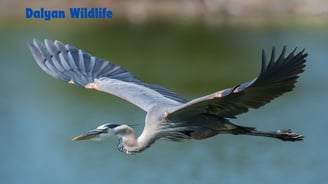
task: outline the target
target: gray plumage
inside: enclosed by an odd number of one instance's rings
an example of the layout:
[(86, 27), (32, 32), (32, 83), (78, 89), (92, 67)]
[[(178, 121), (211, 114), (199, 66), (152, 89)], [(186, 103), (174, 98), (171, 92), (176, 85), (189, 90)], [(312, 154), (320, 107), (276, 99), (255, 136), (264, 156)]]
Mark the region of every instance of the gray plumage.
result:
[(118, 135), (120, 139), (118, 147), (120, 151), (127, 153), (134, 153), (142, 151), (147, 148), (158, 139), (165, 139), (175, 141), (194, 139), (204, 139), (218, 134), (227, 133), (237, 135), (242, 134), (277, 138), (286, 141), (295, 141), (302, 140), (303, 136), (299, 135), (288, 130), (279, 130), (271, 132), (267, 132), (259, 131), (254, 128), (241, 126), (230, 122), (228, 118), (235, 118), (235, 116), (246, 112), (251, 108), (258, 108), (268, 103), (275, 98), (293, 89), (299, 74), (304, 71), (306, 54), (303, 50), (296, 53), (296, 48), (286, 56), (286, 46), (276, 60), (275, 48), (273, 48), (269, 62), (267, 63), (264, 50), (262, 53), (262, 67), (259, 76), (247, 82), (201, 97), (188, 101), (174, 92), (161, 86), (145, 83), (123, 68), (110, 62), (97, 58), (86, 52), (69, 45), (65, 45), (58, 41), (53, 42), (47, 39), (42, 43), (36, 39), (28, 45), (36, 61), (43, 71), (56, 78), (82, 87), (95, 89), (101, 91), (117, 96), (139, 107), (147, 112), (144, 130), (138, 138), (133, 129), (127, 125), (109, 124), (105, 124), (83, 135), (74, 138), (74, 140), (95, 139), (101, 139), (111, 134)]

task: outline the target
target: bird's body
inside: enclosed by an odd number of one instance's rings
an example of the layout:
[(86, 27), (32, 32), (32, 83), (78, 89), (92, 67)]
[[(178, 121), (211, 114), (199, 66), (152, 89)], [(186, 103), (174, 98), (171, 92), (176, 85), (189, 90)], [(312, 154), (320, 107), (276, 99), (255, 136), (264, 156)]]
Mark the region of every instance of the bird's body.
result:
[(119, 66), (95, 57), (86, 52), (69, 45), (65, 45), (58, 41), (53, 42), (45, 39), (44, 44), (35, 39), (33, 42), (29, 43), (29, 47), (34, 57), (38, 64), (45, 72), (54, 77), (86, 88), (94, 89), (115, 95), (136, 105), (147, 112), (144, 129), (141, 135), (137, 137), (135, 131), (127, 125), (112, 124), (108, 123), (100, 126), (96, 129), (75, 138), (72, 140), (97, 139), (102, 140), (114, 134), (120, 138), (118, 149), (126, 153), (135, 153), (143, 151), (158, 139), (164, 139), (173, 141), (177, 141), (193, 139), (204, 139), (223, 133), (238, 135), (238, 134), (271, 137), (287, 141), (295, 141), (302, 140), (303, 136), (299, 135), (288, 130), (279, 130), (271, 132), (267, 132), (259, 131), (252, 127), (241, 126), (230, 122), (229, 118), (235, 118), (236, 115), (247, 112), (249, 108), (259, 108), (284, 93), (292, 90), (299, 74), (304, 71), (306, 54), (303, 50), (295, 55), (295, 50), (285, 57), (286, 48), (285, 47), (277, 60), (275, 60), (275, 49), (273, 49), (270, 61), (266, 65), (266, 58), (264, 52), (263, 53), (261, 73), (257, 78), (230, 88), (188, 101), (172, 91), (157, 85), (149, 84), (142, 82), (132, 74)]

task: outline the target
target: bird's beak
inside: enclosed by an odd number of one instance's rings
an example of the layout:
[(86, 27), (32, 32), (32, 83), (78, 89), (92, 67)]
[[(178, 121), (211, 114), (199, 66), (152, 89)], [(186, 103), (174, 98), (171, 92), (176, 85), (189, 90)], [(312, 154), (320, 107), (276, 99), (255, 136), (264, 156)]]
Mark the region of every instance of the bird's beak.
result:
[(93, 139), (97, 139), (103, 132), (104, 134), (104, 130), (100, 129), (96, 129), (89, 131), (85, 134), (83, 134), (73, 138), (72, 140), (75, 141), (86, 140)]

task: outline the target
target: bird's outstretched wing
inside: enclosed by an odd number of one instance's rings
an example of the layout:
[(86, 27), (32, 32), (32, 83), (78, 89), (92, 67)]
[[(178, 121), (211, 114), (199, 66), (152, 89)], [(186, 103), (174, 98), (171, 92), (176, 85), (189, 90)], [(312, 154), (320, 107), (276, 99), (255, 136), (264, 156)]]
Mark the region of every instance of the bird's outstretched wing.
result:
[(179, 104), (184, 103), (187, 101), (174, 92), (163, 87), (156, 85), (148, 84), (144, 83), (138, 79), (132, 74), (121, 67), (110, 62), (97, 58), (86, 52), (69, 45), (65, 45), (59, 41), (52, 42), (52, 41), (46, 39), (43, 43), (35, 39), (34, 41), (28, 44), (34, 58), (43, 71), (56, 78), (82, 87), (91, 88), (112, 94), (128, 101), (147, 111), (154, 105), (159, 104)]
[(293, 89), (299, 74), (303, 72), (304, 70), (306, 60), (305, 59), (307, 55), (303, 50), (299, 52), (295, 55), (296, 47), (286, 58), (286, 47), (284, 47), (278, 59), (275, 59), (275, 48), (273, 48), (269, 63), (267, 65), (265, 53), (266, 52), (262, 51), (262, 66), (261, 71), (258, 77), (252, 80), (218, 92), (192, 100), (187, 103), (173, 109), (167, 114), (167, 118), (177, 121), (196, 116), (200, 114), (209, 114), (222, 117), (234, 118), (236, 115), (247, 112), (249, 108), (258, 108), (268, 103), (275, 98)]

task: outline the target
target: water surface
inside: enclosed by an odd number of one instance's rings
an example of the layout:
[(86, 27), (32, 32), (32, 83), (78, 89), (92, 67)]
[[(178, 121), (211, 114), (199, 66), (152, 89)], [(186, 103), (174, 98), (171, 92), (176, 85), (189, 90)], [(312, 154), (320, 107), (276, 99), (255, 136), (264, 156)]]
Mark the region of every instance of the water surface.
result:
[[(127, 24), (123, 21), (105, 24), (100, 23), (68, 25), (60, 23), (2, 24), (1, 31), (0, 80), (1, 84), (0, 97), (1, 122), (0, 137), (0, 177), (2, 183), (153, 183), (302, 183), (325, 183), (328, 179), (326, 174), (328, 149), (325, 135), (328, 128), (326, 110), (328, 86), (328, 77), (326, 72), (328, 65), (326, 61), (328, 48), (327, 26), (298, 25), (278, 25), (254, 26), (223, 25), (212, 28), (205, 27), (200, 24), (162, 23), (151, 23), (139, 26)], [(74, 142), (70, 139), (105, 122), (137, 124), (136, 128), (140, 134), (143, 127), (145, 112), (121, 100), (106, 94), (80, 88), (52, 78), (39, 69), (25, 44), (33, 38), (59, 40), (70, 43), (95, 55), (109, 60), (124, 67), (146, 82), (159, 84), (176, 91), (189, 99), (216, 91), (250, 79), (259, 73), (262, 47), (269, 53), (274, 44), (279, 51), (286, 44), (290, 52), (297, 45), (301, 51), (304, 47), (309, 54), (306, 71), (299, 80), (296, 89), (259, 110), (253, 110), (233, 121), (246, 126), (255, 126), (260, 129), (269, 130), (291, 128), (305, 136), (305, 141), (292, 143), (256, 137), (223, 135), (202, 141), (179, 143), (159, 141), (140, 155), (125, 155), (116, 150), (116, 137), (106, 142)]]

